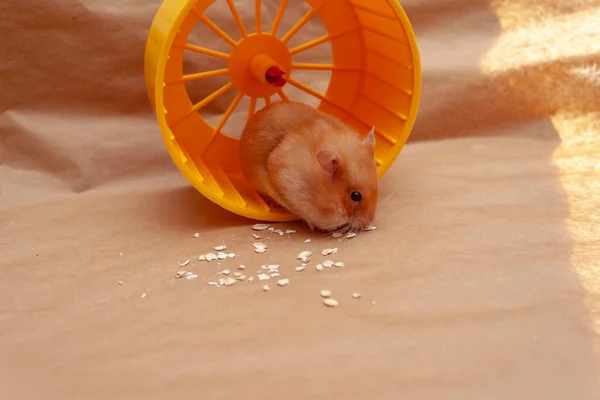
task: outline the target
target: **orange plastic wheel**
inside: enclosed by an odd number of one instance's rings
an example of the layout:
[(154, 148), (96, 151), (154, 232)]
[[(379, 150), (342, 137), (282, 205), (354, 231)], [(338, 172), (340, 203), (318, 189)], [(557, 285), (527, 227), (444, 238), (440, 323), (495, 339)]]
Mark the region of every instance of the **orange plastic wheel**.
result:
[[(271, 209), (245, 180), (238, 163), (238, 141), (235, 134), (223, 132), (226, 124), (244, 99), (249, 101), (244, 122), (256, 111), (258, 99), (267, 104), (274, 99), (286, 101), (293, 97), (289, 89), (293, 88), (318, 100), (316, 107), (324, 112), (338, 117), (365, 136), (371, 127), (377, 128), (376, 159), (380, 178), (389, 169), (406, 143), (417, 114), (421, 85), (420, 61), (415, 36), (406, 15), (396, 0), (306, 0), (308, 7), (306, 13), (283, 33), (278, 33), (289, 0), (281, 0), (278, 10), (266, 30), (261, 0), (255, 0), (252, 26), (244, 22), (233, 0), (164, 0), (154, 18), (146, 45), (145, 72), (147, 90), (168, 150), (177, 167), (195, 188), (212, 201), (230, 211), (249, 218), (266, 221), (291, 221), (299, 218), (280, 209)], [(191, 51), (226, 62), (224, 67), (186, 74), (184, 70), (184, 56)], [(199, 23), (220, 37), (228, 51), (213, 50), (189, 40), (190, 32)], [(192, 101), (186, 83), (217, 77), (228, 80), (199, 101)], [(227, 7), (239, 32), (239, 38), (234, 38), (207, 16), (207, 8), (217, 5), (221, 11)], [(327, 33), (310, 41), (291, 46), (292, 38), (315, 16), (321, 20)], [(300, 54), (326, 43), (331, 47), (331, 63), (308, 63), (295, 60)], [(330, 78), (326, 90), (320, 91), (301, 81), (297, 76), (300, 71), (330, 71)], [(216, 122), (210, 123), (200, 112), (225, 94), (232, 96), (230, 103)]]

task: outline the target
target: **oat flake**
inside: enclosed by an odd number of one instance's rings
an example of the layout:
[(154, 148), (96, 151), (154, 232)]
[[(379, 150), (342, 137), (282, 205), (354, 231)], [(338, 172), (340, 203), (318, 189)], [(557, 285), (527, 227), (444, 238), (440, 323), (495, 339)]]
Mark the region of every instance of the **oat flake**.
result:
[(336, 307), (339, 305), (338, 301), (332, 298), (327, 298), (323, 300), (324, 305), (328, 306), (329, 307)]

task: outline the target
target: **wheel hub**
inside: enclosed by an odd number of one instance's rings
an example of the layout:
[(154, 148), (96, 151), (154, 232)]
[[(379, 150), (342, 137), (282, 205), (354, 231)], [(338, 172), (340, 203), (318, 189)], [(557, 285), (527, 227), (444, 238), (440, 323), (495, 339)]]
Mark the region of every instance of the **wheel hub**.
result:
[(228, 66), (231, 81), (238, 90), (244, 94), (253, 97), (268, 97), (276, 93), (287, 82), (286, 78), (291, 70), (292, 60), (287, 46), (274, 36), (267, 34), (251, 34), (238, 42), (230, 54)]

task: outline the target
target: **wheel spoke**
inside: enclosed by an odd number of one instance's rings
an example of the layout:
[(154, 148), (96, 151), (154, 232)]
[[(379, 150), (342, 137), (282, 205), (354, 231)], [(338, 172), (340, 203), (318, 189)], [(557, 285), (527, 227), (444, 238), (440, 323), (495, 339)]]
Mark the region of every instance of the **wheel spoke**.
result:
[(317, 6), (309, 10), (281, 39), (282, 43), (287, 43), (319, 10), (326, 2), (326, 0), (322, 0), (322, 2)]
[(264, 98), (265, 102), (266, 107), (267, 106), (271, 104), (271, 97), (269, 96)]
[(290, 77), (289, 79), (288, 77), (288, 83), (309, 94), (321, 100), (326, 100), (326, 97), (320, 93), (306, 85)]
[(339, 70), (343, 68), (341, 68), (336, 67), (332, 64), (324, 64), (302, 63), (292, 63), (292, 69), (303, 70), (324, 70), (328, 71)]
[(256, 33), (261, 33), (262, 31), (262, 1), (260, 0), (255, 0), (255, 13), (256, 19), (255, 17), (256, 25)]
[(271, 35), (275, 35), (275, 34), (280, 23), (288, 3), (288, 0), (282, 0), (271, 27), (270, 32)]
[[(308, 94), (336, 108), (344, 113), (350, 117), (358, 121), (367, 127), (371, 125), (365, 121), (361, 118), (355, 115), (349, 110), (332, 101), (320, 93), (306, 85), (292, 78), (288, 78), (288, 83), (294, 86)], [(380, 132), (378, 134), (392, 144), (396, 143), (396, 140), (387, 135), (385, 135)]]
[(327, 34), (318, 38), (302, 44), (290, 49), (290, 55), (294, 55), (307, 50), (315, 47), (321, 44), (346, 35), (355, 32), (358, 28), (352, 28), (352, 29), (333, 35), (329, 35)]
[(167, 85), (197, 80), (218, 76), (225, 75), (228, 73), (228, 69), (219, 69), (217, 70), (213, 70), (197, 73), (185, 75), (184, 74), (181, 78), (166, 82)]
[(194, 10), (191, 11), (197, 19), (203, 23), (219, 36), (225, 41), (233, 47), (236, 43), (229, 35), (220, 28), (211, 20), (203, 14), (199, 14)]
[(183, 44), (173, 44), (173, 46), (181, 48), (202, 54), (207, 55), (218, 58), (225, 59), (225, 60), (229, 59), (229, 55), (225, 53), (198, 46), (187, 43)]
[(228, 5), (233, 16), (236, 24), (238, 27), (243, 37), (247, 37), (249, 35), (248, 34), (243, 23), (239, 14), (233, 2), (233, 0), (227, 0)]
[(194, 105), (178, 122), (182, 120), (195, 112), (199, 111), (202, 108), (225, 93), (233, 87), (233, 83), (230, 82), (220, 88), (207, 96), (202, 100)]
[(277, 93), (281, 98), (282, 100), (286, 101), (290, 101), (289, 97), (288, 97), (282, 89), (279, 89), (277, 92)]
[(292, 85), (310, 95), (337, 108), (347, 114), (351, 115), (350, 111), (330, 100), (322, 94), (308, 86), (292, 78), (288, 78), (288, 83)]
[(298, 46), (291, 49), (290, 50), (290, 55), (294, 55), (301, 52), (317, 46), (321, 44), (331, 40), (331, 38), (327, 33), (326, 35), (302, 44)]
[(256, 104), (257, 99), (255, 97), (251, 97), (248, 109), (247, 118), (246, 124), (251, 119), (255, 112)]
[(217, 134), (224, 126), (240, 102), (243, 96), (242, 92), (238, 92), (236, 96), (230, 105), (227, 109), (217, 125), (215, 127), (213, 131), (213, 136)]

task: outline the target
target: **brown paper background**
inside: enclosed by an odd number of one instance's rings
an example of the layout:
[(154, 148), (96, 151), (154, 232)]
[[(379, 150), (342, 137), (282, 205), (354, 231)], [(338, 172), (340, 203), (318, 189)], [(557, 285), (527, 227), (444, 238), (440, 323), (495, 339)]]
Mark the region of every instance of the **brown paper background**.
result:
[[(421, 51), (424, 87), (418, 119), (409, 143), (382, 182), (382, 200), (376, 224), (380, 229), (340, 243), (292, 223), (298, 234), (268, 239), (269, 251), (261, 256), (251, 251), (250, 221), (234, 216), (207, 201), (184, 180), (168, 156), (146, 97), (143, 76), (143, 54), (147, 32), (159, 2), (136, 0), (2, 0), (0, 8), (0, 399), (8, 399), (389, 399), (600, 399), (600, 207), (600, 65), (600, 0), (408, 0), (401, 2), (414, 26)], [(218, 289), (206, 285), (221, 269), (241, 263), (253, 274), (261, 263), (278, 263), (291, 285), (264, 293), (256, 280)], [(323, 259), (319, 251), (337, 245), (345, 269), (293, 271), (295, 255), (305, 247), (315, 251), (311, 265)], [(238, 255), (232, 262), (202, 264), (195, 259), (223, 241)], [(189, 258), (198, 280), (174, 279), (179, 263)], [(319, 290), (330, 288), (341, 305), (332, 310), (321, 305)], [(219, 0), (213, 15), (218, 23), (228, 25), (226, 2)], [(199, 83), (189, 90), (197, 97), (208, 94), (219, 81)], [(291, 0), (287, 15), (297, 19), (306, 8), (299, 0)], [(318, 23), (298, 33), (297, 41), (307, 40), (320, 33)], [(264, 0), (265, 20), (270, 21), (279, 2)], [(235, 1), (243, 16), (251, 18), (253, 2)], [(225, 110), (227, 97), (205, 110), (215, 115)], [(244, 117), (236, 112), (227, 128), (234, 133)], [(213, 67), (206, 61), (189, 60), (186, 69)], [(307, 58), (321, 63), (329, 54), (319, 49)], [(327, 82), (323, 77), (312, 79), (316, 87)], [(354, 291), (363, 293), (360, 301), (350, 298)]]

